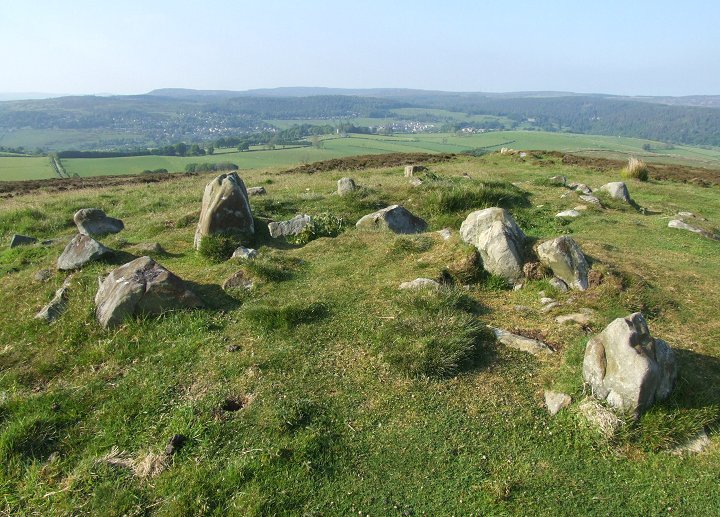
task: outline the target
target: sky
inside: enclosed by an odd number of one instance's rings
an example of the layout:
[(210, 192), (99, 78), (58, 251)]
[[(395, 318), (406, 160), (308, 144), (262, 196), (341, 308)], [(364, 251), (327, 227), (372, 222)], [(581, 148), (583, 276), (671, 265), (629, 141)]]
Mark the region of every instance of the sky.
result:
[(105, 2), (93, 0), (0, 0), (0, 48), (2, 52), (0, 91), (76, 94), (138, 94), (165, 87), (238, 90), (287, 86), (315, 86), (361, 88), (413, 88), (434, 90), (499, 92), (544, 90), (635, 95), (720, 94), (720, 4), (717, 0), (673, 2), (664, 0), (548, 1), (420, 0), (302, 1), (158, 0)]

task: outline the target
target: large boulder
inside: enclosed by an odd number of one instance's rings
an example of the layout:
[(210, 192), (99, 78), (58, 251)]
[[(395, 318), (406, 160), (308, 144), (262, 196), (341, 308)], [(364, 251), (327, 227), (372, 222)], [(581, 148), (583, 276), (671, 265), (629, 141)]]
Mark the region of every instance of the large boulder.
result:
[(78, 229), (79, 233), (87, 235), (102, 235), (118, 233), (124, 229), (124, 224), (122, 220), (106, 216), (104, 211), (98, 208), (87, 208), (77, 211), (74, 215), (74, 221)]
[(427, 223), (422, 219), (416, 216), (400, 205), (392, 205), (379, 211), (366, 215), (356, 222), (357, 229), (386, 229), (396, 233), (405, 234), (422, 233), (427, 227)]
[(484, 268), (489, 272), (503, 277), (514, 283), (523, 277), (523, 249), (526, 237), (510, 214), (505, 209), (494, 207), (473, 212), (467, 216), (460, 229), (460, 235), (465, 242), (476, 247), (481, 256)]
[(277, 222), (272, 222), (268, 224), (268, 229), (271, 237), (276, 238), (299, 235), (306, 226), (312, 223), (312, 217), (306, 214), (302, 214), (296, 216), (289, 220)]
[(90, 262), (95, 261), (112, 254), (112, 250), (106, 247), (88, 235), (81, 234), (77, 234), (67, 245), (57, 261), (57, 268), (60, 270), (71, 270), (78, 269)]
[(201, 212), (195, 236), (194, 245), (198, 249), (203, 238), (210, 235), (223, 234), (232, 234), (245, 237), (254, 234), (254, 223), (246, 188), (241, 178), (234, 172), (220, 174), (206, 186), (203, 197)]
[(141, 314), (157, 315), (169, 311), (203, 306), (201, 300), (188, 289), (181, 279), (145, 255), (114, 270), (101, 282), (95, 298), (97, 320), (105, 328), (118, 326), (129, 316)]
[(348, 177), (344, 177), (337, 181), (337, 191), (338, 195), (344, 195), (353, 192), (357, 188), (355, 183), (353, 179)]
[(663, 340), (652, 337), (642, 313), (634, 313), (627, 317), (615, 319), (599, 334), (590, 339), (586, 348), (583, 364), (583, 377), (586, 383), (590, 385), (593, 395), (600, 400), (606, 400), (608, 404), (624, 413), (630, 413), (637, 417), (656, 401), (666, 399), (673, 389), (677, 374), (674, 352)]
[(582, 251), (578, 244), (569, 236), (562, 236), (540, 244), (537, 249), (537, 254), (541, 262), (552, 270), (555, 276), (559, 278), (572, 288), (579, 290), (586, 290), (588, 287), (588, 275), (589, 267)]
[(631, 203), (631, 198), (625, 182), (610, 182), (600, 187), (598, 190), (604, 192), (608, 194), (610, 198), (618, 200), (628, 204)]

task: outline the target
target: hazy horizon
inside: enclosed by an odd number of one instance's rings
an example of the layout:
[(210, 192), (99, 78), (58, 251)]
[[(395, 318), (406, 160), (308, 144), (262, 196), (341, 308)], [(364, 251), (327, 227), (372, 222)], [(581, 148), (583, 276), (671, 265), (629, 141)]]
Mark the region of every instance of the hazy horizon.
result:
[(472, 92), (555, 91), (640, 96), (720, 95), (720, 39), (716, 35), (720, 4), (690, 0), (680, 7), (670, 1), (608, 2), (590, 7), (563, 0), (546, 7), (523, 1), (500, 7), (489, 2), (451, 1), (435, 8), (404, 0), (388, 5), (376, 0), (339, 7), (332, 3), (313, 0), (300, 4), (276, 1), (249, 5), (216, 0), (202, 3), (162, 0), (152, 3), (130, 0), (122, 4), (96, 4), (88, 0), (60, 4), (42, 0), (6, 6), (0, 24), (0, 45), (7, 50), (0, 86), (0, 93), (44, 93), (56, 95), (101, 94), (139, 94), (162, 88), (233, 90), (303, 86), (338, 88), (396, 88)]

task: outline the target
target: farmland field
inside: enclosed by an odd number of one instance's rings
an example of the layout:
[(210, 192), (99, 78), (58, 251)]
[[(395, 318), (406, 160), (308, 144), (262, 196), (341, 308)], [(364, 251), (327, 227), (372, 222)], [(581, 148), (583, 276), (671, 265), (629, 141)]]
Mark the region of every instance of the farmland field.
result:
[(9, 156), (0, 156), (0, 180), (21, 179), (33, 180), (57, 177), (47, 157)]

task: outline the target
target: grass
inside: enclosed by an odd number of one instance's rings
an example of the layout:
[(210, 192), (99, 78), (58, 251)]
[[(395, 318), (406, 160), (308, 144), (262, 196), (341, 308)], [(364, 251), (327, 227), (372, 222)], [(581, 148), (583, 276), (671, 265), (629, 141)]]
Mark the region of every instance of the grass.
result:
[[(191, 248), (206, 176), (184, 177), (169, 183), (17, 196), (0, 205), (0, 240), (16, 232), (47, 238), (73, 235), (72, 214), (79, 208), (95, 205), (124, 220), (127, 229), (102, 241), (111, 248), (129, 250), (134, 243), (157, 241), (169, 252), (158, 259), (204, 299), (207, 309), (132, 320), (112, 332), (105, 332), (92, 320), (97, 279), (127, 258), (90, 265), (71, 276), (67, 312), (50, 327), (32, 318), (66, 279), (56, 272), (46, 284), (32, 279), (37, 270), (53, 267), (63, 243), (0, 250), (0, 296), (11, 302), (0, 315), (0, 510), (5, 514), (89, 515), (457, 514), (607, 515), (712, 514), (720, 506), (717, 434), (720, 417), (720, 326), (714, 293), (720, 292), (718, 243), (666, 227), (667, 217), (687, 209), (716, 224), (720, 219), (719, 188), (652, 180), (630, 184), (630, 194), (648, 215), (622, 204), (558, 224), (553, 214), (579, 203), (566, 189), (535, 181), (559, 173), (593, 188), (618, 179), (614, 174), (555, 163), (546, 165), (491, 154), (432, 165), (435, 180), (411, 188), (400, 167), (349, 173), (364, 189), (350, 197), (332, 194), (343, 171), (311, 175), (284, 174), (281, 167), (241, 172), (246, 184), (267, 184), (268, 195), (250, 199), (258, 221), (304, 213), (329, 213), (349, 221), (345, 232), (298, 246), (259, 237), (257, 260), (212, 263)], [(681, 374), (674, 394), (610, 441), (585, 424), (576, 409), (583, 396), (581, 366), (585, 342), (613, 319), (639, 309), (646, 311), (651, 331), (676, 349)], [(477, 272), (477, 255), (458, 239), (458, 222), (480, 202), (487, 185), (535, 242), (570, 232), (605, 279), (589, 292), (551, 293), (546, 280), (530, 281), (516, 292)], [(417, 237), (355, 231), (353, 224), (361, 215), (397, 202), (428, 221), (430, 231)], [(559, 350), (549, 358), (537, 359), (492, 343), (484, 329), (485, 324), (538, 335)], [(218, 287), (240, 268), (256, 281), (252, 294), (240, 303)], [(713, 442), (706, 454), (676, 457), (667, 451), (695, 434), (703, 426)], [(441, 278), (446, 270), (457, 286), (417, 293), (399, 292), (398, 284), (418, 277)], [(572, 406), (551, 418), (542, 406), (544, 388), (562, 389), (574, 397)], [(585, 308), (594, 309), (590, 329), (556, 325), (553, 317)], [(162, 460), (168, 440), (179, 433), (188, 440), (168, 461)], [(540, 313), (541, 290), (563, 304), (551, 314)], [(452, 221), (449, 241), (434, 234)]]
[(642, 161), (634, 157), (629, 157), (627, 166), (621, 171), (621, 175), (625, 178), (631, 179), (635, 179), (641, 181), (647, 181), (649, 178), (649, 171), (647, 165)]

